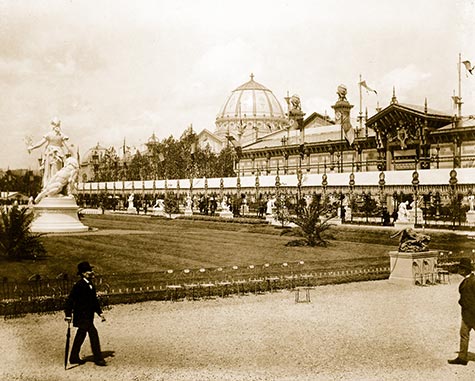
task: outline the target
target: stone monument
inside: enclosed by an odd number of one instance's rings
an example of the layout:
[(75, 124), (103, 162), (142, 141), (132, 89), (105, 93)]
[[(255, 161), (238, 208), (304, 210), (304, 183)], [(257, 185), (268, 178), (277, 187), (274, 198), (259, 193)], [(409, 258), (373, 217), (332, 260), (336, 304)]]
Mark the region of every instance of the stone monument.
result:
[(185, 208), (184, 212), (185, 216), (191, 216), (193, 215), (192, 204), (192, 199), (190, 195), (187, 195), (186, 201)]
[(79, 222), (78, 213), (79, 208), (73, 195), (76, 191), (76, 186), (79, 167), (78, 161), (72, 156), (73, 152), (67, 141), (68, 137), (61, 133), (61, 121), (55, 117), (51, 122), (51, 131), (44, 135), (39, 142), (28, 146), (28, 152), (40, 147), (45, 146), (42, 156), (40, 168), (42, 172), (42, 189), (30, 206), (33, 210), (35, 217), (31, 225), (31, 231), (37, 233), (80, 232), (88, 231), (88, 227)]
[(130, 213), (137, 213), (137, 211), (134, 205), (134, 200), (135, 196), (134, 193), (131, 193), (128, 198), (128, 203), (127, 212)]
[(400, 236), (398, 251), (389, 251), (390, 261), (390, 273), (389, 282), (404, 285), (412, 285), (417, 284), (424, 285), (436, 282), (436, 271), (438, 254), (438, 250), (429, 250), (428, 245), (430, 241), (430, 236), (417, 232), (410, 228), (406, 228), (392, 235), (391, 239)]
[(469, 209), (466, 214), (466, 218), (467, 222), (471, 225), (475, 225), (475, 215), (474, 204), (475, 196), (473, 195), (469, 195), (468, 198), (469, 205)]
[(229, 209), (229, 207), (227, 201), (227, 197), (225, 196), (223, 196), (220, 206), (220, 209), (218, 213), (220, 217), (227, 218), (233, 218), (233, 214)]

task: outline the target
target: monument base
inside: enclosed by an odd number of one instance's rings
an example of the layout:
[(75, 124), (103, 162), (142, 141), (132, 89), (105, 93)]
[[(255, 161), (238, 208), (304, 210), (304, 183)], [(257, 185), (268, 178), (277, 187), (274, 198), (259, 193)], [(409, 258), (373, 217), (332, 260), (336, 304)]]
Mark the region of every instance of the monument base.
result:
[(468, 211), (466, 214), (466, 219), (468, 224), (473, 225), (475, 224), (475, 211)]
[(33, 209), (35, 216), (30, 228), (33, 233), (72, 233), (88, 231), (88, 227), (79, 222), (78, 213), (79, 208), (74, 197), (70, 196), (49, 196), (44, 198), (37, 204), (33, 206)]
[(233, 213), (231, 211), (227, 210), (221, 210), (223, 211), (219, 211), (218, 213), (221, 218), (225, 218), (232, 219), (233, 217)]
[(184, 211), (184, 215), (188, 217), (193, 216), (193, 210), (190, 208), (186, 208)]
[(427, 250), (429, 251), (417, 252), (407, 252), (391, 251), (389, 252), (390, 260), (390, 269), (391, 271), (389, 279), (390, 283), (406, 285), (413, 285), (417, 284), (422, 285), (435, 283), (437, 279), (436, 268), (437, 266), (438, 250)]

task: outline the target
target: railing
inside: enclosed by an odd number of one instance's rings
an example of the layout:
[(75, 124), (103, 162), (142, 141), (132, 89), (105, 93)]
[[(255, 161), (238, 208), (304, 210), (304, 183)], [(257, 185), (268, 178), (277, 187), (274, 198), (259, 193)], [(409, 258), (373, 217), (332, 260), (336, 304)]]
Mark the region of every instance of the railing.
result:
[[(227, 268), (169, 270), (160, 272), (101, 276), (96, 278), (95, 283), (98, 295), (104, 308), (117, 303), (132, 303), (149, 300), (177, 300), (185, 298), (195, 299), (251, 293), (271, 292), (280, 289), (291, 289), (301, 286), (311, 287), (326, 284), (389, 278), (389, 267), (377, 267), (355, 268), (344, 270), (319, 270), (315, 263), (299, 261), (286, 263), (227, 267)], [(45, 313), (62, 310), (67, 296), (74, 282), (66, 277), (58, 279), (43, 279), (37, 277), (27, 282), (12, 282), (4, 279), (0, 293), (0, 314), (7, 318), (22, 316), (27, 313)]]

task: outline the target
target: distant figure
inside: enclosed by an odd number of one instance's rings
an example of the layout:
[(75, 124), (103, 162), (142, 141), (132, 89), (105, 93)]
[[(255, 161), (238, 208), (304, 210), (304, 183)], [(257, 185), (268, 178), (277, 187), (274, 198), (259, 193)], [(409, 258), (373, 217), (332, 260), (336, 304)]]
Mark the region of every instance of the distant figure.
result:
[(46, 144), (42, 157), (40, 169), (43, 169), (43, 180), (42, 178), (43, 189), (46, 187), (50, 180), (63, 166), (65, 158), (67, 154), (73, 155), (72, 150), (67, 143), (68, 137), (62, 134), (60, 125), (62, 124), (58, 118), (54, 118), (51, 122), (52, 130), (45, 135), (43, 137), (38, 143), (31, 145), (27, 147), (29, 154), (33, 150)]
[(459, 286), (459, 290), (460, 296), (459, 303), (461, 307), (461, 313), (462, 317), (461, 321), (459, 353), (456, 359), (448, 360), (448, 364), (459, 365), (467, 365), (468, 361), (468, 352), (470, 335), (470, 331), (475, 328), (475, 276), (473, 272), (473, 267), (470, 258), (461, 258), (458, 267), (458, 273), (465, 278), (463, 280)]
[(399, 206), (398, 212), (398, 216), (397, 220), (400, 222), (407, 222), (409, 221), (408, 216), (407, 205), (408, 207), (408, 201), (404, 202), (401, 202)]
[(398, 252), (419, 252), (426, 251), (428, 247), (430, 240), (430, 236), (417, 232), (410, 228), (406, 228), (392, 235), (391, 238), (396, 238), (394, 237), (400, 236)]

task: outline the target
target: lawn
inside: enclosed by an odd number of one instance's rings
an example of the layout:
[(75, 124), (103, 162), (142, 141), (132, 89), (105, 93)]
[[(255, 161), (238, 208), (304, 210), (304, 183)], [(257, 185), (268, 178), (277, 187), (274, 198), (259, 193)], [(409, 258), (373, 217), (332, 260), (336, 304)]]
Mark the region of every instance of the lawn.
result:
[[(171, 220), (142, 216), (106, 215), (85, 216), (83, 223), (98, 230), (89, 233), (64, 235), (47, 235), (42, 238), (47, 251), (47, 258), (35, 261), (13, 261), (1, 260), (0, 276), (11, 280), (22, 281), (37, 273), (44, 278), (53, 278), (62, 272), (75, 276), (76, 264), (86, 259), (93, 264), (97, 273), (106, 276), (151, 273), (171, 269), (175, 270), (224, 267), (275, 264), (298, 262), (312, 263), (323, 271), (362, 268), (370, 266), (389, 266), (388, 251), (397, 249), (398, 241), (389, 237), (396, 231), (391, 228), (363, 228), (348, 226), (333, 226), (326, 235), (328, 247), (287, 247), (285, 243), (296, 238), (280, 235), (281, 229), (273, 226), (209, 221), (197, 221), (181, 219)], [(464, 236), (447, 233), (432, 234), (431, 249), (471, 252), (473, 242)]]

